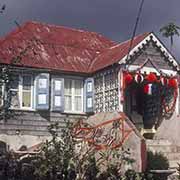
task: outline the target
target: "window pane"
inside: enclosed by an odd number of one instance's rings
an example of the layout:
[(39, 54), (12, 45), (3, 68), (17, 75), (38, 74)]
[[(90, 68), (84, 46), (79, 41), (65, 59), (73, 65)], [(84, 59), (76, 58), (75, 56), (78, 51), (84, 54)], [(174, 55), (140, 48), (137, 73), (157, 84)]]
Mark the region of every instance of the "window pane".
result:
[(82, 81), (80, 80), (75, 80), (75, 95), (81, 95), (82, 93), (81, 94), (82, 90)]
[(72, 97), (70, 96), (65, 96), (65, 110), (67, 111), (71, 111), (72, 109)]
[(10, 81), (10, 88), (13, 89), (18, 89), (19, 81), (19, 76), (15, 75), (14, 75)]
[(23, 90), (31, 90), (31, 76), (23, 76)]
[(82, 111), (82, 98), (77, 96), (76, 98), (75, 96), (75, 105), (74, 103), (75, 107), (75, 111)]
[(31, 107), (31, 92), (23, 92), (22, 95), (22, 106), (25, 107)]
[(18, 91), (10, 91), (11, 105), (11, 107), (19, 108), (20, 106), (19, 100), (19, 96)]
[(70, 80), (66, 79), (64, 83), (65, 83), (64, 92), (64, 93), (68, 95), (71, 94), (72, 94), (72, 80)]

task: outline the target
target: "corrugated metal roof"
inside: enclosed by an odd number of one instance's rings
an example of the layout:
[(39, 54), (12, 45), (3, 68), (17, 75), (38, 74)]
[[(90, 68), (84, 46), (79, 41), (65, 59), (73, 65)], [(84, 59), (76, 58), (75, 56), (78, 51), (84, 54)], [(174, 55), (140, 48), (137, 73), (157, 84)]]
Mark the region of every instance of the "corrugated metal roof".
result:
[[(124, 42), (106, 49), (106, 50), (97, 56), (91, 64), (89, 71), (94, 72), (101, 69), (113, 64), (119, 61), (128, 54), (129, 48), (130, 48), (130, 44), (131, 40), (129, 40)], [(135, 37), (133, 40), (132, 46), (131, 49), (132, 49), (137, 45), (145, 38), (151, 33), (145, 33)]]
[[(89, 32), (85, 31), (72, 29), (59, 26), (44, 24), (36, 22), (28, 22), (8, 35), (0, 42), (0, 63), (11, 64), (23, 66), (27, 67), (42, 68), (53, 70), (58, 70), (72, 72), (90, 73), (103, 68), (112, 64), (116, 62), (122, 57), (127, 54), (129, 47), (129, 41), (122, 43), (118, 45), (114, 42), (108, 39), (103, 36), (93, 32)], [(136, 37), (134, 40), (133, 46), (137, 45), (141, 41), (147, 36), (147, 33)]]

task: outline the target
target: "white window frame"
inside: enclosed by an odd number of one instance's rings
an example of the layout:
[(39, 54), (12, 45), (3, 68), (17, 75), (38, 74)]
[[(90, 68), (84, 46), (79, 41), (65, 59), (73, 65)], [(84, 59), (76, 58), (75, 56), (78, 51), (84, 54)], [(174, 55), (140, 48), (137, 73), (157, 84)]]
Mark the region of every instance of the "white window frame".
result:
[[(15, 107), (11, 106), (10, 109), (19, 110), (34, 110), (33, 106), (34, 107), (33, 103), (34, 101), (34, 90), (33, 75), (29, 74), (20, 74), (22, 75), (17, 74), (17, 75), (19, 79), (18, 89), (9, 89), (13, 91), (17, 90), (18, 91), (19, 101), (20, 107), (16, 108), (18, 107)], [(30, 88), (31, 94), (31, 106), (29, 107), (23, 107), (22, 105), (23, 101), (22, 97), (23, 99), (23, 91), (27, 91), (25, 90), (23, 90), (23, 76), (30, 76), (31, 78), (31, 90)]]
[[(84, 92), (82, 91), (84, 91), (83, 84), (84, 86), (83, 79), (77, 79), (65, 78), (64, 81), (64, 85), (66, 82), (66, 80), (70, 80), (72, 84), (71, 91), (73, 92), (70, 94), (66, 94), (65, 91), (65, 85), (64, 88), (64, 102), (66, 97), (67, 96), (71, 96), (72, 100), (71, 104), (72, 110), (66, 110), (65, 108), (65, 104), (64, 107), (64, 112), (67, 113), (83, 113), (84, 111), (83, 105), (84, 101), (84, 97), (82, 96), (84, 96)], [(75, 92), (75, 81), (77, 80), (81, 81), (82, 88), (81, 89), (81, 95), (76, 95)], [(82, 103), (81, 110), (79, 111), (75, 110), (75, 97), (81, 97), (81, 105)]]

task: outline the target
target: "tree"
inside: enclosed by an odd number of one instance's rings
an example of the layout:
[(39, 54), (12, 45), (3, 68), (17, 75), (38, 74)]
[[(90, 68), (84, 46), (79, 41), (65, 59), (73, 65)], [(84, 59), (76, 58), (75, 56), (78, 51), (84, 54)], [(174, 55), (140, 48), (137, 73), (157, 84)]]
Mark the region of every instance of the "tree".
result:
[(174, 36), (180, 36), (179, 29), (180, 31), (180, 27), (175, 24), (172, 22), (164, 26), (160, 29), (161, 34), (162, 32), (162, 36), (163, 36), (170, 39), (170, 47), (172, 51), (172, 47), (174, 42)]

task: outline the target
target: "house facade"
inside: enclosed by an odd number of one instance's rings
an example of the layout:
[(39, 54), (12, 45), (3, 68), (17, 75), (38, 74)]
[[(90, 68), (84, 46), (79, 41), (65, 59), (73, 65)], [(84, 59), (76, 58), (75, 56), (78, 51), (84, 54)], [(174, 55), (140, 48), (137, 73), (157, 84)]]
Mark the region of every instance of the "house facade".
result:
[(10, 147), (17, 150), (23, 145), (32, 146), (50, 137), (47, 128), (50, 123), (58, 122), (62, 128), (65, 126), (65, 120), (75, 121), (79, 119), (85, 119), (94, 113), (105, 112), (120, 111), (124, 112), (135, 125), (143, 134), (156, 133), (158, 129), (166, 118), (177, 117), (180, 111), (179, 88), (178, 84), (179, 78), (180, 68), (179, 64), (154, 33), (146, 33), (135, 37), (130, 50), (131, 40), (118, 44), (96, 33), (72, 29), (58, 26), (50, 25), (34, 22), (28, 22), (0, 40), (0, 62), (2, 71), (7, 67), (11, 75), (11, 80), (9, 86), (9, 94), (5, 93), (6, 85), (2, 85), (1, 98), (3, 107), (6, 98), (10, 97), (10, 110), (14, 112), (13, 116), (0, 122), (0, 140), (7, 143)]

